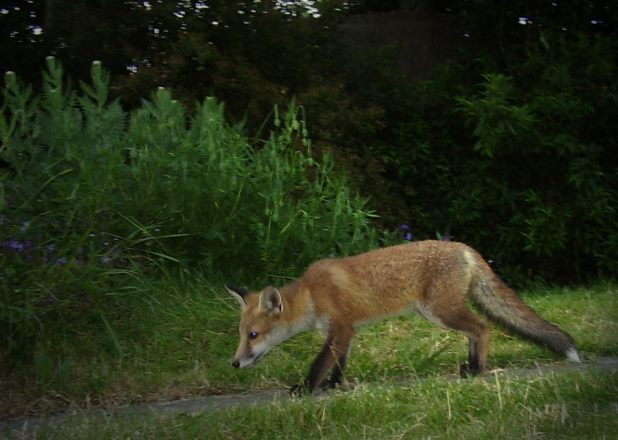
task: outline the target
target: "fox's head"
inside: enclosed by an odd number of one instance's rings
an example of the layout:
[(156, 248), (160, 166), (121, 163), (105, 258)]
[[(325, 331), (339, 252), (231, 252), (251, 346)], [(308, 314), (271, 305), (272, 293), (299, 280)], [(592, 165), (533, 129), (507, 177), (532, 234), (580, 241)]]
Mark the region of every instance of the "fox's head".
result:
[(258, 293), (252, 293), (245, 289), (226, 286), (227, 291), (238, 300), (241, 308), (241, 316), (239, 328), (240, 340), (232, 364), (235, 368), (248, 368), (254, 365), (273, 348), (290, 336), (289, 328), (282, 318), (284, 308), (283, 299), (280, 293), (276, 288), (269, 286)]

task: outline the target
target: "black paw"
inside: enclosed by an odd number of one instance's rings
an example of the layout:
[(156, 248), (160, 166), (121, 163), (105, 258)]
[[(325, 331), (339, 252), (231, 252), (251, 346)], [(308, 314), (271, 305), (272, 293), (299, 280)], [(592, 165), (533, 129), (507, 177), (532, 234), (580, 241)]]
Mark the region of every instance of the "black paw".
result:
[(468, 363), (466, 362), (464, 363), (462, 363), (459, 367), (459, 374), (461, 378), (466, 378), (470, 377), (470, 373)]
[(306, 385), (306, 384), (302, 383), (304, 384), (297, 384), (291, 387), (289, 391), (291, 396), (295, 397), (299, 397), (311, 394)]
[(467, 378), (476, 376), (480, 375), (483, 371), (478, 367), (471, 367), (469, 363), (467, 362), (462, 363), (459, 368), (460, 377), (463, 378)]
[(344, 391), (351, 389), (358, 385), (357, 381), (353, 379), (351, 380), (345, 380), (341, 378), (335, 381), (331, 380), (329, 381), (324, 388), (327, 389), (332, 389)]

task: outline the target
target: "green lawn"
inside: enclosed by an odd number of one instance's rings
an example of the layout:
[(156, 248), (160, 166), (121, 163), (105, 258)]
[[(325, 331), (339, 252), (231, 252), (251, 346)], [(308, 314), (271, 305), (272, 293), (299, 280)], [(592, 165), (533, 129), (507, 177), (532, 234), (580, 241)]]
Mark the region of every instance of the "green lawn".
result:
[(63, 425), (39, 431), (35, 438), (77, 438), (110, 439), (116, 438), (243, 439), (398, 439), (413, 438), (496, 439), (549, 438), (596, 439), (615, 438), (618, 433), (618, 373), (592, 373), (552, 374), (532, 379), (500, 377), (499, 381), (478, 379), (451, 381), (439, 378), (427, 379), (408, 385), (361, 385), (348, 392), (334, 392), (325, 398), (304, 397), (290, 402), (206, 412), (190, 415), (165, 415), (155, 414), (98, 418), (78, 417)]
[[(468, 351), (465, 336), (440, 329), (414, 316), (390, 320), (363, 328), (356, 339), (346, 376), (358, 385), (348, 392), (334, 392), (322, 401), (309, 397), (285, 403), (250, 409), (245, 408), (190, 416), (151, 416), (134, 419), (124, 417), (95, 421), (83, 421), (46, 433), (55, 438), (85, 437), (102, 438), (195, 438), (321, 438), (535, 438), (540, 437), (599, 438), (617, 432), (618, 394), (616, 373), (562, 373), (534, 379), (512, 378), (498, 384), (476, 379), (450, 382), (442, 376), (457, 372)], [(2, 417), (61, 409), (69, 403), (80, 405), (101, 405), (152, 401), (211, 394), (287, 387), (301, 380), (322, 342), (320, 334), (305, 334), (284, 343), (252, 370), (234, 370), (229, 363), (237, 344), (238, 303), (217, 286), (205, 287), (198, 282), (187, 287), (164, 284), (151, 287), (167, 290), (158, 304), (134, 310), (134, 315), (109, 320), (110, 332), (75, 332), (49, 335), (41, 345), (32, 366), (2, 376)], [(577, 289), (537, 289), (523, 298), (544, 317), (573, 335), (585, 358), (618, 354), (618, 287), (608, 282)], [(494, 327), (490, 352), (490, 368), (504, 368), (562, 361), (551, 352)], [(395, 379), (412, 379), (411, 385), (394, 385)]]

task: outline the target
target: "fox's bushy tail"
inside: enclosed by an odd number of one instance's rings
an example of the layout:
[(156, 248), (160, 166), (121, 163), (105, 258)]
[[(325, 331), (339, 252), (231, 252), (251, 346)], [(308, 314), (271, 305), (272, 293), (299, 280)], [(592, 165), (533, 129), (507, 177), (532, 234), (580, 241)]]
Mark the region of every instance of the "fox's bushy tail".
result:
[(473, 281), (472, 290), (472, 297), (489, 317), (519, 334), (544, 345), (564, 356), (570, 361), (578, 363), (582, 361), (573, 339), (569, 334), (561, 330), (555, 325), (548, 322), (542, 318), (519, 298), (516, 293), (494, 274), (492, 270), (484, 262), (483, 266)]

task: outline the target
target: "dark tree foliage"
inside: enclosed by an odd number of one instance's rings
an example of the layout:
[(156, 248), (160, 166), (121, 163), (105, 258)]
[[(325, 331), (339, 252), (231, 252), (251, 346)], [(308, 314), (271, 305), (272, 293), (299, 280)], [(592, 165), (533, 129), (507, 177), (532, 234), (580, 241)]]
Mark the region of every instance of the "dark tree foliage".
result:
[[(442, 2), (450, 14), (457, 14), (476, 43), (466, 55), (437, 69), (429, 80), (412, 84), (392, 74), (392, 64), (373, 55), (359, 68), (356, 62), (347, 77), (353, 79), (347, 90), (361, 90), (353, 95), (382, 118), (371, 143), (365, 135), (359, 174), (360, 185), (375, 194), (379, 212), (394, 224), (401, 221), (402, 213), (420, 237), (446, 231), (457, 239), (471, 243), (500, 264), (511, 275), (540, 275), (553, 280), (579, 280), (600, 274), (615, 275), (617, 227), (614, 200), (618, 194), (617, 130), (615, 124), (618, 93), (616, 81), (616, 7), (605, 1), (570, 6), (561, 1), (532, 7), (520, 2), (487, 2)], [(357, 144), (346, 146), (358, 152)]]
[(23, 78), (34, 80), (39, 74), (45, 55), (56, 55), (73, 79), (87, 79), (92, 60), (99, 60), (111, 71), (117, 96), (122, 95), (124, 104), (134, 106), (156, 86), (170, 86), (190, 106), (207, 94), (215, 94), (226, 101), (229, 113), (238, 120), (248, 113), (251, 118), (262, 120), (275, 102), (288, 102), (294, 93), (307, 86), (310, 77), (318, 75), (320, 61), (332, 45), (331, 33), (337, 10), (326, 1), (319, 21), (312, 17), (317, 11), (304, 9), (292, 2), (258, 1), (134, 1), (120, 0), (78, 1), (54, 0), (45, 2), (13, 2), (0, 17), (3, 29), (0, 42), (10, 56), (3, 57), (0, 66), (2, 71), (14, 70)]

